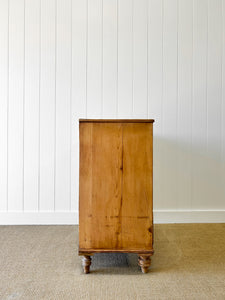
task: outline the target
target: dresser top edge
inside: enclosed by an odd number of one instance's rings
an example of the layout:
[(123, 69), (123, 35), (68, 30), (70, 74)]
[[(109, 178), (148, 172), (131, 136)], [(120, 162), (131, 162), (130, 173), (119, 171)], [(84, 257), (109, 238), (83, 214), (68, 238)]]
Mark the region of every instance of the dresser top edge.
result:
[(156, 120), (152, 119), (79, 119), (79, 123), (152, 123)]

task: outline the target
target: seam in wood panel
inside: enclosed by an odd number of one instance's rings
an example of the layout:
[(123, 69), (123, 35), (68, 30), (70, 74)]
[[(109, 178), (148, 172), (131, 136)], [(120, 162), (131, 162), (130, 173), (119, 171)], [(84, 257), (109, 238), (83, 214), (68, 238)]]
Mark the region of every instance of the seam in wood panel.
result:
[(121, 236), (122, 234), (122, 226), (121, 222), (122, 222), (121, 216), (123, 201), (123, 187), (124, 169), (124, 161), (123, 163), (124, 157), (124, 153), (123, 136), (124, 124), (119, 125), (121, 126), (122, 141), (121, 150), (121, 165), (122, 169), (121, 182), (121, 190), (120, 201), (120, 205), (119, 209), (118, 216), (119, 227), (117, 231), (120, 233), (116, 235), (116, 248), (118, 248), (119, 244), (119, 234), (120, 236), (120, 244), (122, 240)]
[(92, 124), (90, 124), (91, 128), (91, 165), (90, 163), (91, 171), (91, 200), (92, 202), (93, 188), (93, 131), (94, 131), (93, 129), (94, 125)]

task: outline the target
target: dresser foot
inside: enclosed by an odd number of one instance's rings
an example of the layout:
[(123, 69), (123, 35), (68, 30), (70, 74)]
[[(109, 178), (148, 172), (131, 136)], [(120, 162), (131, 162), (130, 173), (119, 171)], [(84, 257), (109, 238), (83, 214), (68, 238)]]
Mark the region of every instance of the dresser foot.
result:
[(90, 256), (86, 255), (84, 255), (82, 259), (82, 264), (85, 275), (86, 274), (90, 272), (91, 258)]
[(148, 255), (144, 254), (139, 254), (138, 265), (141, 267), (142, 273), (148, 273), (148, 270), (151, 264), (151, 259), (149, 253)]

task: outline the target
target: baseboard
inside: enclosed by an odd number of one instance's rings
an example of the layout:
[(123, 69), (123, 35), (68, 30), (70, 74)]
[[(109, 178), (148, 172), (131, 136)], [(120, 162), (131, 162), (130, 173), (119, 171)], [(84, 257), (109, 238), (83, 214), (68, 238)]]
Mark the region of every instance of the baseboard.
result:
[(225, 223), (225, 210), (173, 210), (158, 210), (154, 211), (154, 223), (162, 224), (163, 223)]
[(25, 212), (0, 212), (0, 225), (65, 225), (78, 224), (78, 211), (45, 211), (37, 212), (31, 211), (27, 211)]
[[(0, 212), (0, 225), (64, 225), (62, 224), (69, 225), (78, 224), (78, 211), (58, 211), (54, 212), (52, 211), (48, 211), (38, 212), (28, 211), (26, 212)], [(225, 223), (225, 210), (174, 210), (154, 210), (154, 223), (158, 224), (167, 223)]]

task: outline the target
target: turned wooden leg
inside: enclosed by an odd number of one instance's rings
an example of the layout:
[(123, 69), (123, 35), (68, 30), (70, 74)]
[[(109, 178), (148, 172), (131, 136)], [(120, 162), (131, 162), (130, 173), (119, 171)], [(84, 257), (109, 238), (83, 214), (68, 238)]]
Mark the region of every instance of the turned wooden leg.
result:
[(90, 256), (86, 255), (84, 255), (82, 259), (82, 264), (85, 275), (86, 274), (90, 272), (91, 258)]
[(141, 268), (142, 272), (143, 273), (147, 273), (148, 271), (149, 266), (150, 268), (151, 262), (151, 258), (149, 254), (139, 254), (139, 256), (138, 263)]

